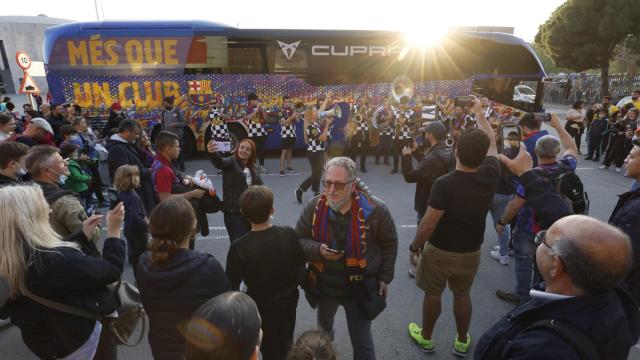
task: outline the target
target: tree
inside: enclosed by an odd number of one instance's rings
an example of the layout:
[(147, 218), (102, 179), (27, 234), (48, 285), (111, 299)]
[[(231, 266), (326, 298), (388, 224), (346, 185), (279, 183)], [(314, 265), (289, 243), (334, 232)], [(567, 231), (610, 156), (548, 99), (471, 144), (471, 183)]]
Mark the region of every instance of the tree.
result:
[(530, 44), (538, 56), (547, 74), (556, 73), (563, 73), (570, 72), (571, 69), (556, 66), (553, 60), (543, 47), (541, 45), (534, 43)]
[(640, 0), (569, 0), (554, 11), (549, 19), (540, 27), (535, 39), (536, 44), (540, 45), (553, 60), (556, 66), (569, 68), (575, 71), (582, 71), (593, 68), (600, 68), (602, 77), (600, 92), (604, 94), (608, 94), (610, 60), (614, 57), (616, 46), (632, 34), (640, 34)]

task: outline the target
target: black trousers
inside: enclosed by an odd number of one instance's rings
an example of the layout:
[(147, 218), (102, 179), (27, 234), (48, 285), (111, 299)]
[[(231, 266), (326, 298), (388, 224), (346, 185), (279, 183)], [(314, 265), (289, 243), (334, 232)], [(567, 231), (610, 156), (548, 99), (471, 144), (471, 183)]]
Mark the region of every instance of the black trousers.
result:
[(593, 135), (589, 137), (588, 150), (587, 158), (598, 158), (600, 157), (602, 140), (603, 140), (603, 136), (601, 135)]
[(366, 167), (366, 157), (370, 142), (368, 132), (363, 133), (365, 134), (355, 134), (350, 138), (349, 147), (350, 156), (352, 160), (356, 161), (356, 157), (360, 154), (360, 168), (362, 169)]
[(315, 195), (320, 192), (320, 182), (322, 177), (324, 162), (324, 157), (325, 151), (321, 151), (313, 152), (307, 151), (307, 157), (310, 163), (312, 173), (304, 180), (300, 186), (300, 189), (306, 192), (310, 186)]
[(258, 137), (254, 137), (250, 138), (256, 145), (256, 157), (258, 158), (259, 164), (260, 166), (264, 166), (265, 158), (265, 145), (267, 138), (267, 136), (260, 136)]
[(224, 211), (224, 223), (228, 233), (230, 242), (232, 242), (243, 235), (251, 231), (251, 225), (241, 213), (236, 212)]
[(411, 143), (412, 139), (394, 139), (392, 144), (393, 164), (393, 168), (394, 170), (398, 170), (399, 162), (403, 146), (410, 146), (410, 141)]
[(296, 295), (295, 299), (289, 300), (275, 304), (263, 304), (257, 301), (257, 305), (262, 321), (263, 337), (261, 347), (261, 352), (264, 360), (281, 360), (285, 359), (293, 340), (296, 318), (296, 311), (298, 299)]
[(104, 196), (102, 192), (102, 187), (103, 185), (99, 168), (99, 162), (97, 161), (89, 164), (89, 169), (91, 173), (92, 178), (91, 187), (90, 189), (95, 193), (97, 198), (99, 202), (105, 202)]
[[(577, 147), (580, 152), (582, 133), (583, 133), (583, 129), (582, 125), (575, 122), (567, 121), (564, 128), (574, 139)], [(578, 129), (570, 126), (574, 124), (576, 124), (580, 125), (580, 128)]]
[(616, 167), (622, 167), (625, 158), (627, 154), (625, 151), (626, 149), (626, 139), (625, 135), (614, 135), (610, 140), (610, 142), (603, 165), (610, 166), (613, 162)]
[(379, 160), (380, 156), (383, 156), (383, 160), (386, 165), (388, 162), (392, 140), (392, 136), (390, 135), (381, 135), (379, 138), (379, 142), (376, 153), (375, 158), (376, 159), (376, 163), (380, 161)]
[(146, 251), (147, 247), (149, 234), (148, 227), (146, 226), (142, 228), (124, 228), (124, 234), (128, 244), (131, 250), (130, 256), (131, 256), (130, 262), (134, 270), (134, 274), (137, 267), (137, 264), (140, 256)]

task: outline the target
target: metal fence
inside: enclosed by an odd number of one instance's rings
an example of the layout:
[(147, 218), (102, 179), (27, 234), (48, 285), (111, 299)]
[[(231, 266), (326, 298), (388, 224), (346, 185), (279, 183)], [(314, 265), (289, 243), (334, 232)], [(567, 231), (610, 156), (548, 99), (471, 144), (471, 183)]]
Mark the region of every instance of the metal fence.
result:
[[(596, 103), (601, 102), (602, 96), (600, 92), (600, 88), (602, 81), (602, 75), (592, 75), (580, 74), (578, 75), (570, 75), (565, 79), (561, 79), (555, 78), (554, 82), (545, 85), (545, 102), (564, 104), (571, 104), (579, 100), (585, 101), (587, 103)], [(630, 95), (633, 90), (640, 89), (640, 74), (627, 74), (623, 75), (609, 75), (609, 93), (612, 97), (614, 102), (625, 96)]]

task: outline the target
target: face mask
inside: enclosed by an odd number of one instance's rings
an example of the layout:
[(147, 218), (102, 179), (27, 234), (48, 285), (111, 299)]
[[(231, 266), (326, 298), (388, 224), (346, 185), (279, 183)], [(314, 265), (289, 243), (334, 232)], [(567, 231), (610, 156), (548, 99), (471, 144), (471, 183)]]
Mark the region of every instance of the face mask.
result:
[(57, 181), (60, 186), (61, 184), (61, 186), (65, 184), (67, 179), (68, 179), (68, 176), (64, 174), (61, 174), (56, 171), (52, 169), (49, 170), (52, 170), (54, 173), (59, 174), (58, 181)]

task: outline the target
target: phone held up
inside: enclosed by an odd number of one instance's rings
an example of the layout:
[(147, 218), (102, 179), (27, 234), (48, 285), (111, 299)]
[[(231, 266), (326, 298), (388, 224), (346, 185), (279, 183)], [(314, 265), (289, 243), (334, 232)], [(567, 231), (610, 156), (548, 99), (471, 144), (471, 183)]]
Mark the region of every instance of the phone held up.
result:
[(343, 251), (341, 251), (330, 248), (326, 247), (328, 248), (325, 248), (325, 250), (331, 253), (336, 254), (341, 254), (345, 252)]
[(501, 127), (501, 138), (502, 142), (501, 146), (502, 154), (513, 160), (518, 154), (520, 147), (520, 129), (517, 125), (513, 124), (503, 124)]
[(550, 113), (542, 112), (538, 112), (534, 113), (534, 119), (538, 122), (542, 123), (543, 122), (547, 122), (547, 123), (551, 121), (551, 115)]
[(231, 150), (231, 143), (228, 141), (222, 141), (216, 143), (217, 147), (217, 150), (220, 152), (230, 152)]

